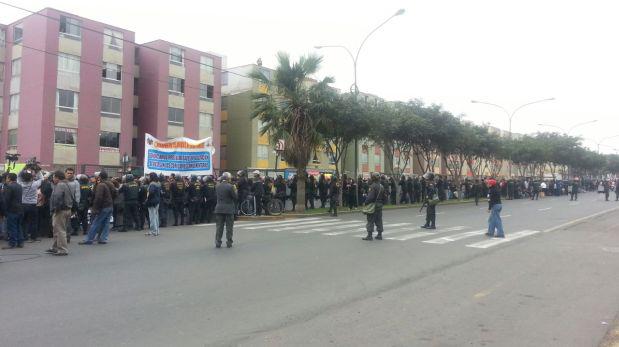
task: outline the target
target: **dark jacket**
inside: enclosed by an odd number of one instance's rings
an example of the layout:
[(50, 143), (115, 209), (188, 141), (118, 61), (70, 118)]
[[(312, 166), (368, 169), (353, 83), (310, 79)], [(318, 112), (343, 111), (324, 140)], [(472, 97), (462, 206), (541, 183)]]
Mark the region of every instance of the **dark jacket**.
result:
[(16, 182), (12, 182), (5, 185), (4, 190), (4, 196), (5, 200), (6, 210), (9, 213), (21, 214), (23, 212), (22, 203), (22, 187)]
[(256, 178), (251, 187), (251, 192), (257, 197), (262, 197), (265, 193), (265, 191), (264, 184), (260, 178)]
[(146, 207), (155, 207), (160, 204), (161, 188), (159, 182), (151, 182), (148, 186), (148, 191), (147, 198), (145, 204)]
[(50, 208), (52, 212), (64, 210), (69, 210), (73, 205), (74, 201), (72, 189), (69, 185), (67, 181), (63, 180), (54, 186), (50, 202)]
[(235, 214), (236, 210), (236, 202), (238, 198), (237, 192), (235, 187), (227, 181), (223, 181), (216, 186), (217, 203), (215, 208), (214, 213), (221, 214)]
[(489, 194), (488, 192), (489, 198), (489, 211), (493, 206), (497, 204), (501, 204), (501, 193), (497, 186), (495, 185), (489, 189)]
[(92, 209), (95, 214), (100, 212), (103, 208), (109, 208), (113, 207), (113, 199), (114, 199), (112, 190), (115, 188), (111, 182), (107, 181), (102, 181), (95, 186), (93, 204)]
[(119, 188), (119, 193), (123, 193), (124, 195), (125, 203), (136, 203), (138, 202), (139, 192), (139, 187), (137, 183), (133, 181), (122, 185), (120, 189)]
[(370, 185), (367, 197), (365, 203), (367, 204), (371, 203), (375, 203), (375, 206), (379, 208), (383, 206), (387, 199), (387, 195), (385, 189), (379, 182), (375, 182)]

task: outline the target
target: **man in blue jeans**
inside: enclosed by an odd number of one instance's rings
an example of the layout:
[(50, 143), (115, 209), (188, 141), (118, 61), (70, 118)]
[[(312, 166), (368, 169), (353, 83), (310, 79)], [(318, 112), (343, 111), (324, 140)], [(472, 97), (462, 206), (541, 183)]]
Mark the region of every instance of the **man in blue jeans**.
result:
[(78, 244), (83, 245), (88, 245), (93, 244), (96, 235), (98, 231), (102, 231), (98, 241), (99, 244), (106, 244), (108, 240), (110, 219), (113, 209), (113, 200), (116, 194), (116, 189), (111, 182), (107, 180), (108, 177), (106, 172), (102, 170), (96, 177), (96, 183), (94, 191), (94, 197), (92, 207), (92, 212), (95, 216), (92, 222), (86, 239)]
[(492, 179), (488, 179), (487, 183), (489, 190), (488, 196), (489, 200), (489, 207), (488, 211), (490, 214), (488, 221), (488, 232), (485, 234), (489, 237), (505, 238), (500, 213), (502, 209), (501, 198), (501, 192), (497, 187), (496, 180)]
[(4, 188), (4, 194), (6, 210), (6, 225), (9, 245), (2, 249), (23, 248), (23, 236), (20, 227), (23, 212), (22, 207), (22, 187), (17, 182), (17, 175), (14, 173), (7, 173), (7, 181)]

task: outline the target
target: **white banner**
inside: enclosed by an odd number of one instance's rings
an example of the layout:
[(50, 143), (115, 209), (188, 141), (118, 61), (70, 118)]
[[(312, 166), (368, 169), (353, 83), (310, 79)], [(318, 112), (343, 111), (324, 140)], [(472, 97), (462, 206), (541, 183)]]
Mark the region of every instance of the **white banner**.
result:
[(184, 176), (197, 175), (195, 176), (209, 175), (213, 175), (212, 161), (215, 149), (212, 145), (212, 141), (211, 137), (199, 140), (194, 140), (184, 137), (176, 138), (164, 141), (159, 140), (149, 134), (145, 134), (144, 175), (153, 172), (160, 174), (168, 175), (172, 174)]

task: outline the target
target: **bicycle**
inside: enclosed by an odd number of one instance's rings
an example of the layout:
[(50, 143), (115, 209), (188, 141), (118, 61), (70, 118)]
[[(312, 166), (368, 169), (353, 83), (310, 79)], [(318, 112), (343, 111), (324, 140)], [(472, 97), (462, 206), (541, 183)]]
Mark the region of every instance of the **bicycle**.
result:
[(252, 195), (248, 195), (246, 199), (243, 201), (239, 207), (240, 213), (246, 216), (255, 216), (256, 214), (256, 206), (255, 197)]
[(273, 198), (268, 202), (266, 207), (268, 211), (271, 215), (277, 215), (275, 216), (281, 215), (284, 210), (284, 205), (283, 201), (278, 198)]

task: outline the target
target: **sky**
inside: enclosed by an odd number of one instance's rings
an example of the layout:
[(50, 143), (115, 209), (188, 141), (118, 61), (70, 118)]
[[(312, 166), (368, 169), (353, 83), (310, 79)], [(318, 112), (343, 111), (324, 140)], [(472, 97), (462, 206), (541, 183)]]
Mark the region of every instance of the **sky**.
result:
[[(294, 58), (311, 53), (322, 55), (324, 60), (317, 77), (335, 77), (335, 87), (348, 91), (353, 83), (353, 66), (351, 57), (342, 49), (332, 48), (314, 49), (320, 45), (345, 45), (355, 54), (364, 37), (373, 29), (400, 9), (405, 9), (405, 14), (393, 18), (370, 37), (360, 52), (357, 66), (359, 90), (391, 100), (421, 99), (428, 104), (437, 103), (455, 115), (464, 115), (464, 119), (508, 130), (508, 117), (505, 111), (492, 106), (470, 102), (476, 100), (498, 104), (510, 111), (525, 103), (548, 98), (555, 100), (527, 106), (515, 113), (512, 123), (513, 132), (526, 134), (541, 131), (565, 131), (583, 122), (595, 122), (573, 128), (569, 135), (584, 137), (584, 145), (596, 151), (599, 141), (601, 153), (619, 152), (619, 111), (615, 104), (619, 84), (618, 1), (526, 0), (399, 0), (367, 1), (286, 0), (168, 1), (1, 0), (33, 11), (51, 7), (134, 31), (138, 43), (162, 39), (224, 56), (228, 67), (254, 63), (260, 57), (266, 67), (275, 67), (277, 51), (289, 52)], [(0, 4), (0, 23), (7, 24), (25, 16), (24, 12)], [(556, 127), (539, 126), (547, 123)]]

